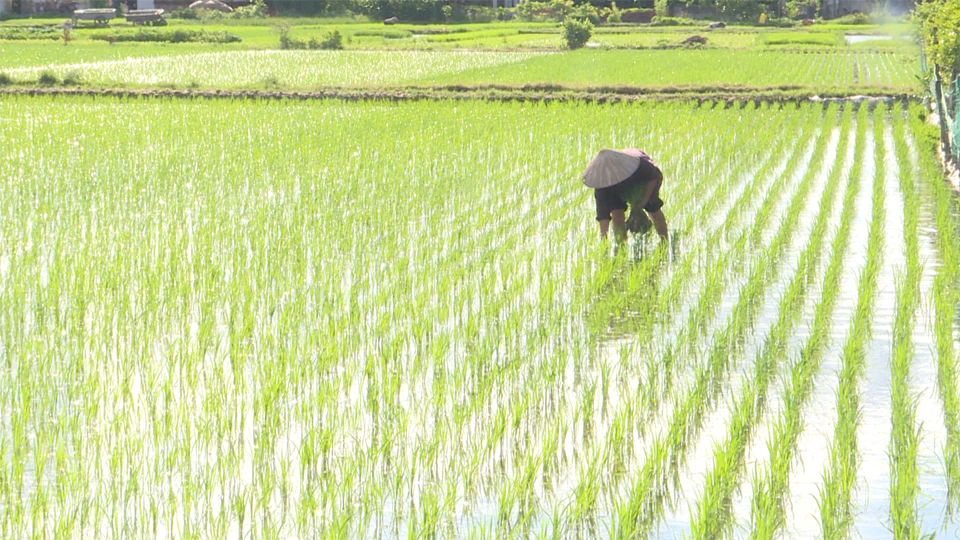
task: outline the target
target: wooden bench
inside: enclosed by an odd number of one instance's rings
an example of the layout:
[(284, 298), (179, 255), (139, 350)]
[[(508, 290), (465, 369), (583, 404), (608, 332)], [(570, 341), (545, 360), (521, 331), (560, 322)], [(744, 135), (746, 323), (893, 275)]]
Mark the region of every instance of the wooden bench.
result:
[(165, 26), (167, 23), (163, 17), (164, 9), (143, 9), (141, 10), (132, 10), (126, 13), (125, 17), (127, 21), (135, 25)]
[(75, 10), (72, 15), (72, 23), (75, 28), (79, 20), (92, 20), (96, 26), (100, 26), (104, 27), (108, 25), (109, 20), (116, 18), (117, 14), (116, 9), (109, 8), (105, 9), (85, 9)]

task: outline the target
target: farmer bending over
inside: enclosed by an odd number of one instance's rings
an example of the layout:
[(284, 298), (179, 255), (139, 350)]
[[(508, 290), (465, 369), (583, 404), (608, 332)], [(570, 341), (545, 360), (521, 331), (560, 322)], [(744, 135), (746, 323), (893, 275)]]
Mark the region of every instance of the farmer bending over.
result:
[[(646, 153), (637, 149), (626, 149), (622, 150), (602, 149), (588, 165), (583, 175), (583, 184), (595, 189), (596, 210), (601, 236), (606, 238), (612, 219), (615, 237), (621, 241), (625, 240), (627, 230), (641, 234), (648, 231), (652, 220), (653, 226), (662, 240), (669, 236), (666, 221), (661, 209), (664, 203), (658, 196), (663, 177), (662, 173)], [(625, 219), (625, 211), (629, 205), (631, 210), (629, 220)]]

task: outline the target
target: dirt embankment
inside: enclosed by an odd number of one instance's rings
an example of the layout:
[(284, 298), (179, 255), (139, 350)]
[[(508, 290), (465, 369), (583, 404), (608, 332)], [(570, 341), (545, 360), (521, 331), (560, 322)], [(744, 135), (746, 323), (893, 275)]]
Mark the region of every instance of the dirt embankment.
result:
[(352, 101), (474, 100), (516, 102), (566, 102), (625, 103), (641, 101), (671, 101), (779, 103), (817, 101), (833, 101), (874, 104), (880, 102), (912, 101), (918, 97), (904, 93), (883, 93), (871, 96), (827, 95), (814, 95), (800, 87), (787, 86), (752, 88), (715, 86), (707, 88), (701, 87), (640, 88), (634, 87), (600, 87), (577, 90), (551, 85), (530, 85), (521, 87), (499, 86), (467, 87), (463, 86), (428, 87), (411, 87), (399, 89), (380, 89), (332, 88), (308, 91), (170, 89), (128, 89), (81, 87), (12, 87), (0, 88), (0, 95), (63, 96), (97, 96), (131, 98), (233, 99), (278, 100), (309, 100), (338, 99)]

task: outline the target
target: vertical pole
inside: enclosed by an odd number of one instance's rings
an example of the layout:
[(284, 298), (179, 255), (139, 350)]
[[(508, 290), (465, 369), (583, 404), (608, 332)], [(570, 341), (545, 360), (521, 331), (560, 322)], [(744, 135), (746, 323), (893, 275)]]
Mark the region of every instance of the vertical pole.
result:
[(940, 129), (941, 147), (944, 154), (948, 159), (952, 159), (952, 154), (950, 144), (946, 110), (944, 106), (943, 97), (942, 83), (939, 72), (938, 66), (934, 63), (934, 68), (935, 80), (934, 85), (935, 97), (937, 105), (938, 121)]

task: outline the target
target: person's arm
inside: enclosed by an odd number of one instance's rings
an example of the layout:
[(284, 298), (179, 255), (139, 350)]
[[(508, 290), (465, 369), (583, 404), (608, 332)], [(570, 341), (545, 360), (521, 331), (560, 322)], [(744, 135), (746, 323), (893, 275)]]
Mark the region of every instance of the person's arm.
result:
[(645, 207), (653, 195), (656, 190), (662, 183), (663, 177), (661, 172), (655, 180), (648, 181), (641, 199), (641, 200), (637, 202), (636, 207), (641, 208)]
[(610, 213), (611, 219), (598, 220), (601, 236), (603, 239), (607, 238), (611, 222), (613, 223), (614, 236), (616, 240), (621, 242), (626, 239), (625, 214), (623, 210), (612, 210)]

